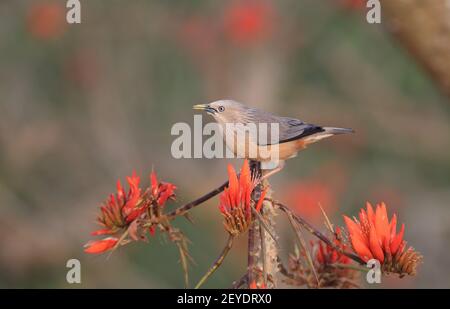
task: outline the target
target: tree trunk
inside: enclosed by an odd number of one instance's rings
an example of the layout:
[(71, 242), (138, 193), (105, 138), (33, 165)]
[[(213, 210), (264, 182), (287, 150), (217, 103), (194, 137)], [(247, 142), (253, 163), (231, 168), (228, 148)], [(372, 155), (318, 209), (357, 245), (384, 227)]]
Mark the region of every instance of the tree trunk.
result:
[[(275, 231), (275, 220), (276, 212), (273, 204), (265, 200), (261, 209), (261, 214), (264, 219), (267, 228), (272, 232), (268, 233), (257, 218), (253, 217), (253, 221), (248, 233), (248, 270), (247, 275), (248, 285), (256, 284), (259, 287), (265, 286), (268, 288), (274, 288), (277, 284), (278, 264), (277, 260), (278, 256), (278, 251), (276, 243), (272, 236), (277, 237)], [(269, 181), (265, 178), (254, 191), (253, 199), (258, 201), (261, 193), (265, 188), (269, 188)], [(263, 173), (258, 162), (251, 161), (250, 164), (253, 175), (260, 175)], [(266, 198), (270, 198), (273, 192), (269, 189), (266, 194)]]

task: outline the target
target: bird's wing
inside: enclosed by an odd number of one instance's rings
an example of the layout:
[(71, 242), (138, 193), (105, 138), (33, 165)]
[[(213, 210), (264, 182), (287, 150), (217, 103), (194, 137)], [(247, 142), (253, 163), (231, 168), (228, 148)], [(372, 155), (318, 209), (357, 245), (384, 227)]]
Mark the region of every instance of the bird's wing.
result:
[[(295, 140), (314, 134), (319, 133), (325, 131), (322, 127), (306, 123), (294, 118), (272, 116), (271, 122), (279, 123), (279, 136), (278, 143), (284, 143)], [(272, 143), (257, 143), (262, 146), (265, 145), (269, 145)]]
[(325, 130), (320, 126), (306, 123), (294, 118), (281, 117), (280, 122), (280, 143), (288, 142), (294, 140), (298, 139), (318, 133), (322, 132)]

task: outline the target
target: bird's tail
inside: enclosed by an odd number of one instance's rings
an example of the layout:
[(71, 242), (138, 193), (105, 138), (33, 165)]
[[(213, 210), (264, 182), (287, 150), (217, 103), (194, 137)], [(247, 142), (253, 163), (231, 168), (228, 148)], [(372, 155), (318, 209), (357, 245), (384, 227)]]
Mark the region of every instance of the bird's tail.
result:
[(315, 143), (316, 142), (325, 138), (335, 135), (350, 133), (354, 133), (354, 130), (349, 128), (326, 127), (322, 127), (322, 131), (318, 132), (303, 139), (303, 141), (307, 144)]

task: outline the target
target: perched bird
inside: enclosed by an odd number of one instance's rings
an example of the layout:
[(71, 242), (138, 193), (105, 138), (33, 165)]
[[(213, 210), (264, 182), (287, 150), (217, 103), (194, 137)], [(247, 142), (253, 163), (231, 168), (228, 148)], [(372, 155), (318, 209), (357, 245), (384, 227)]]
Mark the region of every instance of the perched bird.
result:
[[(193, 109), (205, 111), (213, 117), (218, 124), (227, 146), (236, 156), (262, 162), (262, 169), (272, 169), (269, 173), (271, 175), (277, 172), (283, 168), (285, 160), (296, 156), (299, 151), (305, 148), (310, 144), (314, 143), (322, 139), (335, 135), (355, 132), (348, 128), (326, 127), (306, 123), (300, 120), (293, 118), (277, 116), (256, 108), (250, 107), (238, 102), (231, 100), (221, 100), (206, 104), (193, 105)], [(272, 127), (279, 128), (273, 132), (271, 129), (271, 125), (276, 125)], [(256, 128), (256, 133), (248, 128)]]

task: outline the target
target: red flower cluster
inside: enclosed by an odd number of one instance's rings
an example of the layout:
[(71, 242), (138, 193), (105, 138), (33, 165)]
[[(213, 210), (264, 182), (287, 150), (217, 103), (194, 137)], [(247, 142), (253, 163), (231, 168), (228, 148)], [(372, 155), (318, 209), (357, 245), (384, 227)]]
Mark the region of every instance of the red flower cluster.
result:
[[(150, 176), (151, 183), (151, 187), (143, 191), (140, 187), (140, 178), (134, 172), (132, 176), (127, 177), (127, 182), (129, 186), (128, 192), (125, 191), (120, 181), (118, 179), (116, 194), (112, 194), (100, 209), (102, 213), (97, 217), (97, 221), (103, 228), (92, 233), (93, 236), (104, 235), (114, 235), (128, 230), (133, 240), (138, 240), (136, 234), (138, 219), (150, 219), (159, 213), (158, 208), (163, 207), (168, 199), (175, 197), (174, 191), (176, 188), (173, 184), (158, 182), (155, 172), (152, 172)], [(118, 245), (119, 238), (111, 236), (97, 241), (92, 241), (86, 244), (85, 252), (90, 253), (102, 253), (113, 248)], [(150, 226), (149, 231), (153, 233), (153, 226)]]
[(361, 209), (359, 216), (359, 220), (355, 218), (353, 220), (346, 216), (344, 218), (353, 249), (357, 253), (359, 257), (365, 261), (375, 258), (383, 265), (383, 269), (388, 272), (396, 272), (402, 274), (415, 274), (417, 264), (421, 261), (422, 257), (410, 247), (406, 251), (406, 241), (403, 240), (405, 227), (404, 223), (397, 234), (397, 216), (394, 214), (390, 222), (388, 218), (385, 203), (377, 204), (375, 211), (371, 204), (367, 202), (366, 210)]
[(352, 220), (345, 215), (344, 218), (351, 240), (355, 252), (366, 262), (371, 259), (376, 258), (383, 264), (386, 255), (395, 255), (400, 248), (403, 240), (404, 230), (405, 226), (402, 224), (400, 232), (396, 234), (397, 216), (394, 214), (390, 223), (387, 214), (385, 203), (378, 204), (375, 211), (373, 209), (370, 203), (367, 203), (367, 210), (361, 209), (359, 216), (359, 221), (356, 219)]
[(316, 240), (311, 242), (312, 252), (313, 256), (312, 265), (304, 262), (307, 258), (308, 254), (304, 247), (289, 256), (289, 266), (290, 276), (286, 283), (294, 285), (301, 286), (305, 285), (310, 288), (353, 288), (358, 286), (356, 282), (359, 277), (359, 272), (348, 265), (352, 262), (350, 258), (340, 252), (340, 250), (347, 251), (347, 246), (342, 236), (342, 232), (340, 228), (336, 228), (335, 231), (330, 230), (334, 238), (333, 242), (334, 246), (326, 244), (321, 240)]
[[(342, 254), (330, 245), (324, 244), (321, 240), (317, 240), (316, 243), (312, 244), (313, 248), (317, 246), (316, 261), (320, 264), (324, 265), (328, 265), (336, 263), (343, 264), (347, 264), (351, 263), (350, 258)], [(347, 247), (341, 240), (341, 233), (342, 233), (340, 228), (336, 228), (335, 232), (336, 238), (335, 236), (334, 242), (335, 246), (345, 251)]]
[[(232, 165), (228, 165), (229, 184), (220, 197), (219, 209), (225, 218), (225, 227), (233, 236), (246, 231), (251, 221), (251, 195), (256, 185), (257, 181), (251, 177), (251, 175), (248, 161), (246, 159), (241, 169), (239, 179)], [(263, 190), (259, 199), (255, 207), (256, 211), (260, 211), (267, 190)]]

